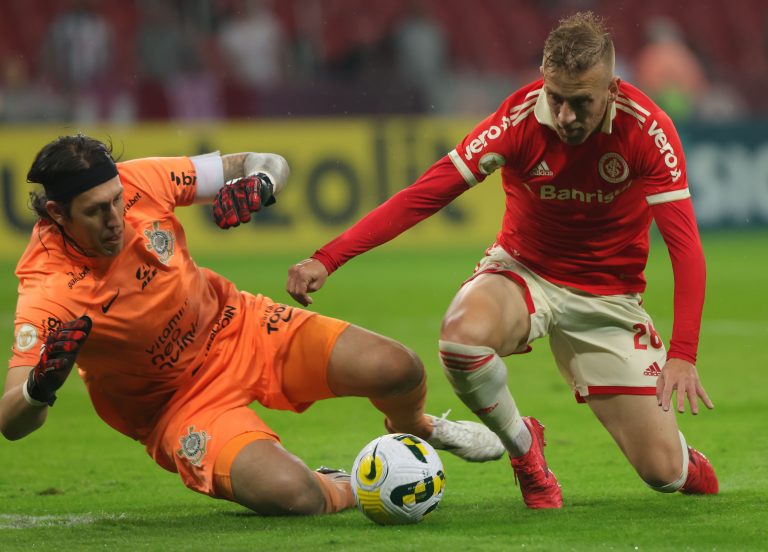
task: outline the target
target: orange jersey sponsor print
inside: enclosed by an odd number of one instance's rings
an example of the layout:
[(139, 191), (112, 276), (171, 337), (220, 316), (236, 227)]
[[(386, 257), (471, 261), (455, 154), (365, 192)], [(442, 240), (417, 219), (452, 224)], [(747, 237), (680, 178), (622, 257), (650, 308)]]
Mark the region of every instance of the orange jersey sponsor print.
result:
[(242, 296), (229, 281), (195, 264), (188, 251), (184, 232), (174, 213), (175, 206), (191, 205), (195, 194), (196, 178), (194, 164), (187, 158), (147, 158), (117, 164), (124, 191), (125, 208), (125, 247), (115, 258), (91, 258), (83, 256), (66, 243), (55, 225), (42, 220), (34, 229), (28, 246), (17, 266), (19, 289), (15, 323), (15, 339), (10, 367), (36, 365), (40, 347), (49, 332), (63, 322), (87, 314), (93, 319), (93, 331), (76, 360), (98, 414), (111, 426), (136, 440), (145, 438), (176, 390), (192, 378), (218, 343), (241, 324)]

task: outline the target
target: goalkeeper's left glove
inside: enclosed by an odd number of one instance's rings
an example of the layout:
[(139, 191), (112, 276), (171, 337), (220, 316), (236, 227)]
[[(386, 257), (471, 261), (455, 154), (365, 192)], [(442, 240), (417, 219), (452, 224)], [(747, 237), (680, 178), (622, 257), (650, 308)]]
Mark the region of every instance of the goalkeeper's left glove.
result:
[(92, 320), (87, 316), (83, 316), (63, 324), (57, 329), (50, 332), (42, 349), (38, 363), (30, 372), (24, 390), (25, 397), (29, 403), (41, 406), (47, 404), (52, 407), (56, 399), (56, 392), (64, 383), (74, 365), (77, 354), (88, 337), (92, 327)]
[(238, 226), (251, 220), (251, 213), (259, 211), (263, 207), (276, 203), (273, 192), (273, 185), (269, 177), (263, 173), (256, 174), (236, 180), (220, 189), (213, 201), (213, 214), (215, 222), (220, 228), (225, 229)]

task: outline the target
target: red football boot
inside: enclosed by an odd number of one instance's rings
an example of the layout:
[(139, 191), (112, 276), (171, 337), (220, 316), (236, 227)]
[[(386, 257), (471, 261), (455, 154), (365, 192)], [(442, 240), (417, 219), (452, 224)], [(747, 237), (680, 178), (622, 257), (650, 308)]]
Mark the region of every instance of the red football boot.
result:
[(562, 508), (562, 497), (561, 488), (555, 476), (548, 468), (543, 452), (545, 444), (543, 435), (544, 427), (537, 419), (530, 417), (522, 417), (532, 436), (532, 443), (528, 452), (521, 456), (509, 459), (514, 470), (515, 478), (519, 483), (525, 504), (530, 508)]
[(713, 468), (707, 458), (700, 452), (689, 446), (688, 451), (689, 457), (688, 474), (685, 482), (679, 492), (686, 494), (717, 494), (719, 491), (719, 483)]

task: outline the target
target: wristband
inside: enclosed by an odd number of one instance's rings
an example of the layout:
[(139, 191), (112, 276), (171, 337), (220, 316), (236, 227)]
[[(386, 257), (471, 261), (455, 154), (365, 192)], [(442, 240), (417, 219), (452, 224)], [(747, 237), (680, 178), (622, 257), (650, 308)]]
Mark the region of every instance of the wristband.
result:
[(49, 403), (44, 401), (40, 401), (30, 396), (28, 389), (28, 383), (25, 381), (22, 386), (22, 393), (26, 402), (32, 406), (38, 407), (49, 406)]
[(257, 171), (246, 176), (249, 177), (257, 177), (268, 187), (269, 195), (266, 199), (262, 198), (261, 189), (258, 192), (259, 197), (263, 201), (262, 206), (267, 207), (276, 203), (276, 192), (274, 184), (274, 179), (268, 174), (262, 171)]

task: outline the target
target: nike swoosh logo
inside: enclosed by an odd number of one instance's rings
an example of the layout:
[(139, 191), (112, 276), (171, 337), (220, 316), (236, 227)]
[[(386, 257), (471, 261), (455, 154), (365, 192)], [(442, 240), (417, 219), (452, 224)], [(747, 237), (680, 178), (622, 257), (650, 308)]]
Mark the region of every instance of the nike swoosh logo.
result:
[(376, 468), (376, 455), (378, 444), (377, 444), (372, 452), (371, 457), (372, 460), (369, 472), (366, 476), (367, 480), (372, 480), (376, 478), (377, 469)]
[(101, 309), (104, 314), (107, 314), (112, 305), (119, 295), (120, 291), (118, 288), (117, 292), (113, 298), (108, 302), (102, 305)]

